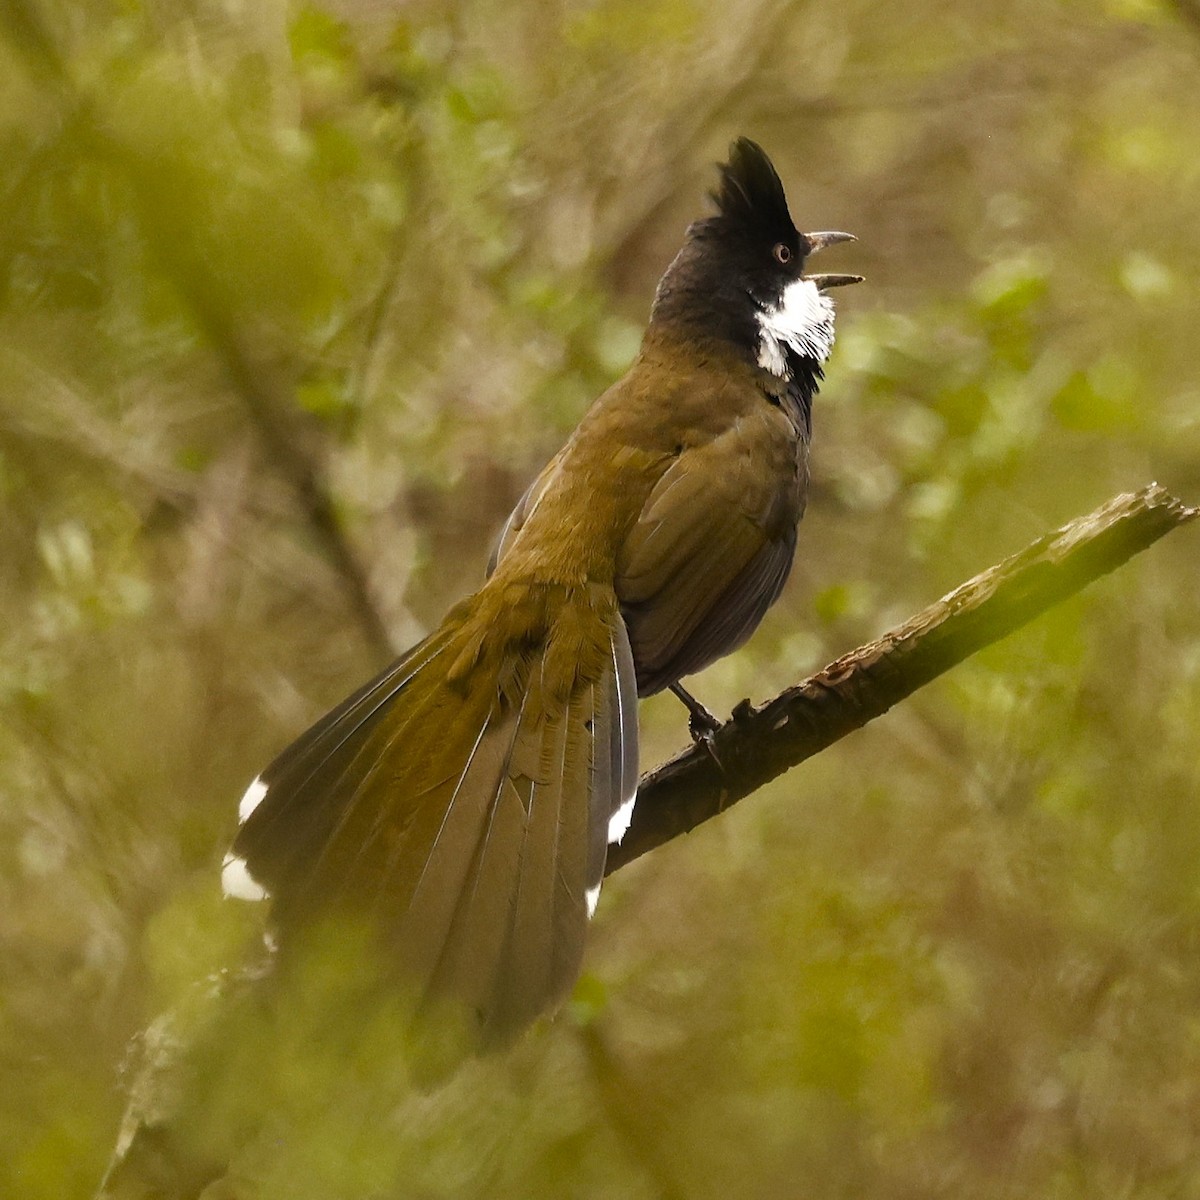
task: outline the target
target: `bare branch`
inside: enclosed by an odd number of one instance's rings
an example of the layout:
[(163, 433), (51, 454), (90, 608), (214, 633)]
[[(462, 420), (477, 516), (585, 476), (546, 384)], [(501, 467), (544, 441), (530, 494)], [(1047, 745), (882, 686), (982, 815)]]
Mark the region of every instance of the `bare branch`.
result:
[(983, 647), (1002, 638), (1148, 547), (1168, 532), (1200, 515), (1155, 484), (1136, 492), (1117, 496), (1096, 510), (1040, 538), (1025, 549), (980, 574), (880, 638), (841, 657), (821, 671), (757, 708), (744, 700), (714, 736), (712, 750), (694, 745), (643, 778), (632, 823), (621, 845), (611, 848), (607, 868), (609, 873), (696, 826), (874, 718)]

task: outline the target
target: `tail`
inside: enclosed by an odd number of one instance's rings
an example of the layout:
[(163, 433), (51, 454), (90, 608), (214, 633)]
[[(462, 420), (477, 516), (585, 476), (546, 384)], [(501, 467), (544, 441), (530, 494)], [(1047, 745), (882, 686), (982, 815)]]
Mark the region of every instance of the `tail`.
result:
[(271, 897), (273, 919), (285, 940), (290, 926), (346, 912), (366, 918), (407, 988), (420, 1002), (458, 1005), (479, 1045), (497, 1044), (517, 1033), (563, 995), (576, 978), (588, 919), (598, 897), (610, 834), (619, 837), (629, 822), (637, 780), (636, 682), (628, 637), (611, 591), (493, 579), (479, 593), (452, 611), (440, 629), (310, 728), (255, 779), (241, 803), (241, 827), (223, 872), (228, 893), (246, 898)]

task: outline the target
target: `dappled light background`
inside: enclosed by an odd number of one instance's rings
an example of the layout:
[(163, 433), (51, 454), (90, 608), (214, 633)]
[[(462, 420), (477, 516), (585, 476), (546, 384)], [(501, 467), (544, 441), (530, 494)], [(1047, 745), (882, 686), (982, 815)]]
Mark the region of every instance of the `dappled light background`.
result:
[[(241, 956), (256, 932), (218, 898), (218, 870), (245, 784), (288, 740), (476, 586), (501, 520), (588, 405), (634, 355), (653, 292), (733, 135), (751, 135), (776, 159), (800, 226), (857, 233), (822, 269), (862, 271), (868, 283), (837, 293), (841, 331), (815, 417), (814, 485), (791, 585), (749, 646), (692, 681), (712, 709), (768, 696), (1056, 524), (1152, 479), (1200, 501), (1200, 11), (1192, 0), (951, 4), (950, 0), (540, 0), (534, 1), (10, 0), (0, 23), (0, 1194), (36, 1200), (90, 1196), (117, 1135), (128, 1040), (157, 1013), (196, 1004), (197, 981)], [(508, 1054), (471, 1065), (440, 1092), (395, 1094), (386, 1021), (320, 1032), (297, 997), (296, 1025), (273, 1049), (235, 1020), (226, 1051), (246, 1072), (207, 1091), (203, 1119), (238, 1130), (240, 1195), (251, 1197), (1063, 1197), (1188, 1195), (1200, 1185), (1200, 547), (1189, 528), (712, 823), (609, 879), (575, 1000)], [(668, 696), (642, 705), (646, 767), (686, 742), (684, 713)]]

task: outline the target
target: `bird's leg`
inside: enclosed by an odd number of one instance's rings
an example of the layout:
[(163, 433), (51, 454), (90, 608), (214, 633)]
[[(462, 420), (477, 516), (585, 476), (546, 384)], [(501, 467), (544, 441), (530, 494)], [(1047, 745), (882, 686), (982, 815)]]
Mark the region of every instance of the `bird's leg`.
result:
[(670, 685), (669, 689), (685, 706), (689, 712), (689, 731), (694, 741), (710, 743), (713, 736), (723, 723), (677, 682)]

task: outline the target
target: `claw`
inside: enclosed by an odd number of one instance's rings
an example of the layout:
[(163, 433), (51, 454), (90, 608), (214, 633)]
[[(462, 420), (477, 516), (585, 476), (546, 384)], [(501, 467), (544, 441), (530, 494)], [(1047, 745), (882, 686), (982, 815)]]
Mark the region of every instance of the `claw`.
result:
[(710, 744), (715, 733), (721, 728), (723, 723), (679, 684), (671, 684), (669, 690), (687, 707), (689, 714), (689, 732), (695, 742), (704, 742)]

